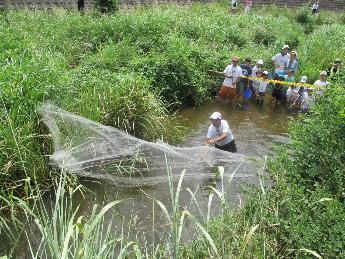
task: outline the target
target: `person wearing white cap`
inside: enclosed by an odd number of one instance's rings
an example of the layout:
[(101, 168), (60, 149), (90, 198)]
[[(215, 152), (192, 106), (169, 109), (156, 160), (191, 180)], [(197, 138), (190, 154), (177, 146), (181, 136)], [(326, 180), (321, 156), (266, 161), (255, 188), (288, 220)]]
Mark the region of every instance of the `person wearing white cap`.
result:
[(237, 97), (237, 85), (240, 81), (242, 74), (242, 70), (240, 66), (238, 64), (239, 60), (239, 56), (236, 56), (232, 57), (232, 64), (227, 66), (223, 72), (224, 76), (224, 80), (220, 90), (219, 95), (220, 99), (226, 100), (227, 101), (229, 100), (233, 102), (236, 101)]
[(273, 65), (275, 66), (275, 73), (277, 74), (279, 70), (284, 69), (285, 65), (284, 67), (285, 62), (289, 60), (290, 58), (289, 50), (289, 46), (288, 45), (284, 45), (282, 48), (282, 51), (273, 57), (272, 58)]
[(264, 100), (267, 86), (270, 83), (264, 80), (267, 80), (268, 75), (268, 71), (263, 71), (261, 76), (263, 80), (257, 81), (256, 88), (256, 103), (262, 105), (263, 105)]
[[(263, 64), (264, 63), (263, 60), (259, 60), (255, 63), (257, 64), (252, 68), (252, 72), (251, 76), (253, 77), (257, 77), (257, 71), (261, 71)], [(256, 80), (252, 80), (251, 83), (251, 89), (254, 95), (255, 91), (255, 86), (257, 81)]]
[(314, 91), (317, 96), (322, 96), (324, 92), (326, 87), (328, 86), (329, 82), (327, 80), (327, 72), (325, 71), (321, 71), (320, 74), (320, 79), (315, 81), (314, 83), (315, 89), (315, 91)]
[(237, 152), (237, 148), (235, 142), (234, 137), (230, 129), (227, 121), (222, 119), (222, 115), (218, 112), (214, 112), (209, 118), (211, 123), (210, 127), (208, 128), (206, 144), (210, 145), (214, 144), (216, 148), (221, 150), (230, 152), (235, 153)]
[(263, 60), (259, 60), (255, 63), (257, 64), (252, 68), (252, 72), (251, 76), (254, 77), (256, 77), (256, 73), (257, 71), (262, 69), (263, 64)]

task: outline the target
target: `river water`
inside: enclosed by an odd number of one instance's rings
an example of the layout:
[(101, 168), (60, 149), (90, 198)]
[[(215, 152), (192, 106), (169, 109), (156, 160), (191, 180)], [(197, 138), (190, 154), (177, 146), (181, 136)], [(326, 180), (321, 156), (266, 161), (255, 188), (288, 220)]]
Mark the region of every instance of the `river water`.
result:
[[(272, 145), (279, 145), (288, 141), (287, 128), (289, 121), (294, 117), (282, 107), (272, 107), (267, 100), (263, 106), (243, 103), (235, 108), (228, 104), (212, 101), (201, 107), (185, 109), (177, 114), (180, 122), (189, 129), (185, 136), (185, 141), (181, 146), (185, 147), (200, 146), (205, 139), (209, 123), (209, 116), (215, 111), (219, 111), (228, 122), (236, 140), (238, 153), (251, 157), (262, 159), (268, 155), (273, 155)], [(118, 215), (107, 215), (105, 221), (115, 220), (114, 229), (118, 233), (124, 232), (131, 239), (135, 239), (150, 246), (158, 242), (167, 232), (166, 220), (160, 209), (151, 197), (159, 199), (171, 212), (171, 198), (169, 190), (168, 181), (142, 187), (114, 186), (111, 181), (98, 180), (87, 178), (83, 178), (80, 183), (90, 191), (78, 193), (74, 196), (73, 204), (80, 206), (80, 213), (90, 214), (95, 203), (104, 205), (112, 201), (120, 199), (131, 199), (117, 206)], [(182, 183), (183, 190), (180, 195), (179, 207), (188, 209), (200, 220), (204, 219), (207, 211), (207, 205), (211, 190), (207, 186), (216, 186), (220, 184), (214, 173), (210, 172), (207, 176), (189, 178)], [(243, 188), (248, 184), (257, 184), (257, 177), (254, 172), (247, 177), (235, 177), (231, 185), (226, 186), (229, 202), (235, 206), (240, 206), (244, 203)], [(215, 198), (211, 207), (215, 216), (219, 210), (219, 199)], [(187, 189), (188, 188), (193, 192), (198, 189), (195, 196), (198, 202), (199, 210), (191, 200), (191, 196)], [(187, 223), (186, 227), (188, 239), (192, 240), (193, 236)], [(26, 253), (27, 248), (24, 244), (19, 253)], [(34, 246), (39, 244), (34, 242)], [(177, 182), (174, 182), (176, 188)]]

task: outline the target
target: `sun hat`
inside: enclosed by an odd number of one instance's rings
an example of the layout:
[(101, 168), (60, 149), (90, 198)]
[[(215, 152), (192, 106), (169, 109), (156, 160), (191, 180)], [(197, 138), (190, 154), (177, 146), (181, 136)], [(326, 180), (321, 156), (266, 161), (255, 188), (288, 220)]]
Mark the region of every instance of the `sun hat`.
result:
[(302, 76), (300, 80), (301, 83), (306, 83), (308, 79), (307, 76)]
[(289, 45), (285, 45), (281, 48), (283, 49), (287, 49), (285, 48), (289, 49)]
[(215, 119), (213, 120), (219, 119), (223, 118), (222, 117), (220, 113), (218, 112), (214, 112), (214, 114), (213, 112), (209, 118), (210, 119)]
[(259, 64), (263, 65), (264, 61), (263, 63), (263, 60), (259, 60), (258, 59), (257, 64)]

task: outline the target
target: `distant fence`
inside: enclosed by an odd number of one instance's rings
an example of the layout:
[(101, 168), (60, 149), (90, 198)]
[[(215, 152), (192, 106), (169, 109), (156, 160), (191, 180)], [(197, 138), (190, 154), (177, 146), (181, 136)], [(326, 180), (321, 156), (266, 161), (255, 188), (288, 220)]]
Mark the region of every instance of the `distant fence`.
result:
[[(77, 9), (78, 4), (78, 0), (0, 0), (0, 7), (17, 8), (23, 8), (23, 7), (39, 9), (43, 8), (47, 8), (60, 7), (70, 9)], [(311, 6), (311, 2), (314, 0), (253, 0), (253, 6), (260, 6), (275, 5), (283, 7), (297, 7), (308, 4)], [(215, 2), (211, 0), (119, 0), (120, 5), (143, 5), (160, 4), (169, 2), (173, 2), (177, 3), (186, 4), (194, 2)], [(319, 6), (321, 10), (324, 9), (338, 11), (345, 11), (345, 0), (319, 0)], [(94, 4), (94, 0), (83, 0), (85, 8), (89, 8)], [(239, 4), (243, 4), (244, 0), (238, 0)], [(228, 0), (230, 5), (230, 0)]]
[[(275, 5), (283, 7), (297, 7), (305, 5), (309, 5), (311, 7), (314, 0), (253, 0), (253, 5), (265, 6), (270, 5)], [(319, 8), (320, 10), (324, 9), (326, 10), (341, 11), (345, 11), (345, 0), (322, 0), (317, 2), (319, 2)]]

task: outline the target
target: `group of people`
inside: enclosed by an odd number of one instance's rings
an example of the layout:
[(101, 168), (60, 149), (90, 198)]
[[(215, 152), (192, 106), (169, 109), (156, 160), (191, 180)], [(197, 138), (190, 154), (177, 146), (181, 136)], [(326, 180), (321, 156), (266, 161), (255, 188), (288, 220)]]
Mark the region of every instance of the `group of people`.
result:
[[(253, 4), (253, 1), (251, 0), (243, 0), (244, 2), (245, 8), (244, 13), (247, 14), (249, 13)], [(317, 15), (319, 12), (319, 2), (317, 1), (315, 1), (312, 6), (311, 9), (312, 9), (312, 13), (313, 15)], [(236, 11), (238, 4), (238, 0), (231, 0), (231, 3), (230, 12), (233, 13)]]
[(341, 68), (341, 59), (335, 59), (332, 65), (327, 71), (321, 71), (319, 79), (315, 81), (313, 87), (308, 87), (306, 75), (301, 77), (297, 85), (293, 84), (296, 83), (295, 75), (299, 68), (296, 51), (290, 51), (289, 45), (284, 45), (279, 53), (272, 57), (272, 63), (275, 69), (273, 74), (262, 68), (264, 64), (263, 60), (257, 60), (256, 64), (252, 68), (252, 60), (249, 58), (245, 58), (244, 63), (239, 65), (240, 58), (236, 56), (232, 57), (231, 62), (223, 72), (225, 78), (222, 84), (219, 94), (220, 99), (235, 103), (238, 97), (242, 95), (244, 100), (252, 100), (262, 105), (267, 91), (268, 86), (271, 82), (273, 87), (271, 102), (275, 104), (280, 103), (286, 103), (291, 108), (296, 108), (306, 112), (312, 104), (312, 100), (323, 95), (325, 89), (329, 83), (328, 79), (333, 80), (343, 74)]
[[(250, 11), (253, 4), (252, 0), (244, 0), (245, 10), (245, 14), (248, 14)], [(231, 3), (230, 12), (233, 13), (237, 10), (238, 2), (237, 0), (231, 0)]]
[[(224, 79), (219, 94), (220, 99), (228, 100), (234, 103), (239, 96), (243, 95), (243, 99), (248, 101), (252, 100), (259, 104), (263, 104), (268, 85), (273, 82), (272, 96), (271, 101), (274, 103), (286, 103), (291, 108), (297, 108), (306, 113), (324, 93), (329, 84), (328, 77), (330, 81), (337, 80), (343, 77), (345, 73), (341, 68), (341, 59), (335, 59), (332, 65), (326, 70), (320, 72), (319, 79), (314, 82), (313, 86), (307, 83), (308, 79), (307, 76), (302, 76), (297, 84), (294, 76), (299, 68), (296, 51), (290, 51), (289, 45), (284, 45), (279, 53), (272, 57), (272, 62), (275, 69), (273, 76), (266, 70), (263, 70), (264, 60), (258, 60), (253, 68), (251, 58), (245, 58), (244, 63), (239, 65), (240, 58), (236, 56), (232, 57), (231, 62), (223, 71)], [(209, 117), (211, 124), (208, 130), (206, 144), (214, 144), (216, 148), (226, 151), (232, 152), (236, 152), (237, 150), (234, 138), (227, 121), (222, 119), (220, 112), (215, 112)]]

